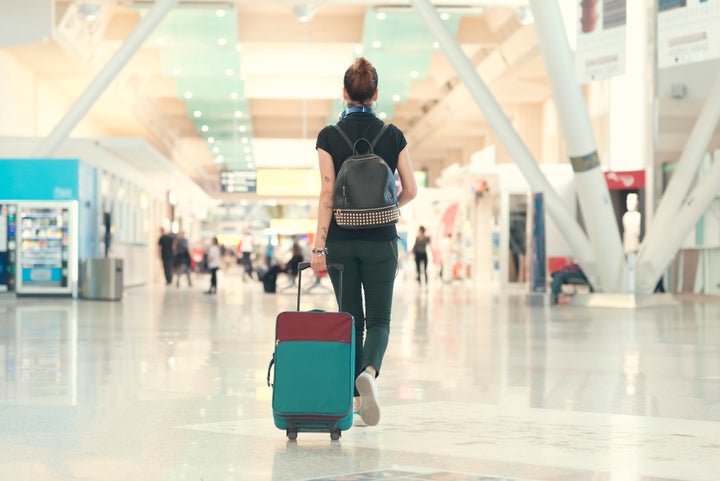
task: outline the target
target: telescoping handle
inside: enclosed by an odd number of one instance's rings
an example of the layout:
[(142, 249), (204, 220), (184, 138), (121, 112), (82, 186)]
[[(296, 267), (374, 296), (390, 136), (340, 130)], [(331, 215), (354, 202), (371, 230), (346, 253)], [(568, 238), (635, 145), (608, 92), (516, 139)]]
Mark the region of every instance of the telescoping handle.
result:
[[(336, 263), (327, 263), (328, 268), (334, 269), (340, 273), (339, 280), (339, 284), (338, 305), (339, 311), (342, 311), (342, 289), (344, 265)], [(302, 271), (311, 266), (311, 263), (307, 261), (303, 261), (298, 264), (298, 282), (297, 305), (297, 310), (300, 311), (300, 301), (302, 281)]]

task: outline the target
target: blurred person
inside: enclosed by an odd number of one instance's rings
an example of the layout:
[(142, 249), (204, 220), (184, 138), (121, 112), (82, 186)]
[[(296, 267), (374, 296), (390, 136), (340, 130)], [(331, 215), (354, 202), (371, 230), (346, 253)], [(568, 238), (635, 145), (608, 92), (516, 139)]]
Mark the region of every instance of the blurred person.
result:
[[(376, 379), (380, 372), (389, 337), (394, 282), (398, 266), (398, 238), (396, 225), (352, 230), (340, 228), (335, 219), (333, 209), (333, 194), (335, 179), (342, 164), (352, 152), (338, 130), (332, 126), (327, 126), (319, 132), (316, 143), (321, 177), (321, 190), (319, 195), (317, 228), (311, 258), (311, 266), (316, 275), (326, 274), (328, 262), (344, 265), (342, 293), (338, 292), (340, 274), (333, 269), (329, 272), (336, 296), (342, 296), (342, 310), (353, 315), (356, 329), (355, 384), (355, 410), (366, 425), (377, 425), (381, 416)], [(351, 139), (374, 138), (383, 126), (383, 121), (376, 117), (373, 106), (378, 96), (378, 76), (376, 70), (369, 61), (360, 57), (345, 71), (343, 94), (348, 106), (338, 123)], [(416, 196), (417, 188), (406, 140), (402, 131), (390, 124), (373, 150), (386, 161), (392, 171), (399, 173), (402, 189), (398, 197), (399, 206), (405, 205)]]
[(176, 287), (180, 287), (180, 279), (183, 274), (186, 275), (188, 286), (192, 286), (191, 273), (190, 264), (191, 266), (191, 260), (188, 242), (183, 231), (180, 231), (174, 243), (174, 255), (176, 274), (177, 276)]
[(426, 235), (426, 230), (424, 226), (420, 226), (412, 250), (416, 265), (417, 276), (416, 278), (418, 283), (420, 283), (423, 276), (426, 285), (428, 281), (427, 268), (428, 259), (427, 252), (427, 248), (430, 243), (431, 239), (430, 237)]
[(253, 278), (254, 272), (252, 260), (252, 256), (254, 249), (254, 241), (253, 237), (247, 229), (244, 235), (241, 240), (241, 246), (242, 264), (244, 269), (243, 276), (244, 280), (247, 277), (251, 279)]
[(217, 237), (213, 237), (212, 243), (208, 249), (207, 256), (207, 267), (211, 275), (210, 283), (210, 287), (206, 294), (217, 294), (217, 272), (220, 268), (222, 264), (221, 250), (220, 249)]
[(162, 261), (166, 285), (170, 285), (172, 283), (173, 275), (174, 251), (174, 237), (163, 228), (160, 228), (160, 235), (158, 245), (159, 254)]

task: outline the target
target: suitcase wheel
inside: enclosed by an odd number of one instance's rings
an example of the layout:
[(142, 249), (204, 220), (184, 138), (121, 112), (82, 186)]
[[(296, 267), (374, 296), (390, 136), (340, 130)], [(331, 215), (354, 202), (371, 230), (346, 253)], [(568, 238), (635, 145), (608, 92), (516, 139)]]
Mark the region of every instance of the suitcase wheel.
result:
[(333, 429), (335, 430), (331, 430), (330, 434), (331, 440), (336, 441), (340, 439), (341, 435), (341, 430), (339, 429)]
[(292, 441), (297, 439), (298, 433), (298, 431), (297, 430), (293, 430), (287, 429), (286, 432), (287, 438)]

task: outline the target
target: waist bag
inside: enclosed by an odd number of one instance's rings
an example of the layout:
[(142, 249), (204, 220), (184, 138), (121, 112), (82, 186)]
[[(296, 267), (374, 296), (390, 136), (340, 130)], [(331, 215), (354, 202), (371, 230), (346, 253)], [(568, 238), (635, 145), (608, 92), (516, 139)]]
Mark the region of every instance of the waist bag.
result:
[[(333, 125), (352, 149), (352, 154), (342, 163), (335, 180), (333, 195), (333, 210), (336, 221), (339, 226), (346, 229), (362, 229), (382, 227), (398, 223), (399, 217), (398, 194), (394, 174), (382, 157), (374, 153), (373, 149), (388, 127), (386, 123), (371, 142), (365, 138), (359, 138), (354, 143), (338, 125)], [(368, 143), (369, 152), (362, 154), (357, 151), (360, 142)]]

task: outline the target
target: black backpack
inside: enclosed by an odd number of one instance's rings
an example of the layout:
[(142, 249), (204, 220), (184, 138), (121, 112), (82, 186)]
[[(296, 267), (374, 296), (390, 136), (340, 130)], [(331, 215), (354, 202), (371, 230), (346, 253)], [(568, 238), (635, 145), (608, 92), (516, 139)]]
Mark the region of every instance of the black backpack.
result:
[[(352, 154), (342, 163), (335, 180), (333, 196), (333, 210), (336, 221), (339, 226), (346, 229), (364, 229), (381, 227), (396, 224), (399, 219), (399, 212), (397, 186), (393, 172), (383, 158), (373, 152), (374, 147), (387, 128), (386, 123), (371, 142), (364, 138), (359, 138), (353, 143), (347, 135), (338, 125), (333, 125), (351, 148)], [(358, 153), (357, 146), (362, 140), (370, 146), (366, 154)]]

